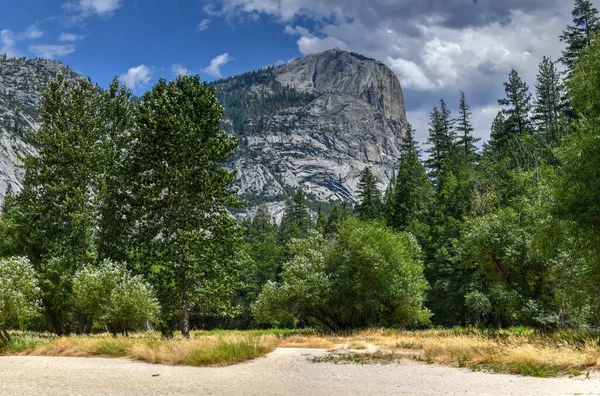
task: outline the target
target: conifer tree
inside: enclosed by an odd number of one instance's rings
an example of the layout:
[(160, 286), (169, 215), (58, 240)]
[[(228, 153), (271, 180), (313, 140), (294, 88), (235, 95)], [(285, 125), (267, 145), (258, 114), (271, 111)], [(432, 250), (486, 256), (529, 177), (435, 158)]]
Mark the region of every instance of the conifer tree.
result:
[(289, 241), (290, 238), (300, 238), (306, 235), (306, 233), (311, 229), (311, 218), (306, 199), (303, 191), (300, 187), (296, 190), (295, 194), (286, 201), (286, 207), (283, 216), (280, 229), (285, 242)]
[(358, 186), (358, 194), (359, 204), (357, 208), (358, 217), (363, 220), (373, 220), (381, 218), (382, 210), (381, 192), (377, 186), (377, 180), (370, 167), (366, 167), (363, 171)]
[(563, 106), (562, 102), (563, 94), (562, 84), (559, 73), (551, 59), (544, 57), (539, 66), (539, 71), (535, 86), (536, 90), (536, 94), (533, 111), (533, 120), (536, 126), (536, 131), (541, 141), (542, 145), (550, 151), (557, 146), (560, 142), (563, 115), (562, 114)]
[(508, 82), (504, 82), (506, 97), (498, 100), (498, 104), (507, 107), (504, 111), (506, 118), (506, 132), (520, 136), (530, 131), (530, 119), (529, 114), (531, 110), (531, 102), (532, 96), (526, 83), (522, 80), (517, 71), (513, 69), (510, 73)]
[(454, 126), (454, 121), (451, 117), (451, 113), (443, 99), (440, 102), (440, 107), (435, 107), (430, 115), (429, 132), (429, 137), (427, 141), (429, 157), (425, 163), (429, 171), (430, 177), (436, 179), (443, 167), (451, 158), (454, 154), (456, 133)]
[(472, 113), (469, 112), (470, 108), (466, 101), (466, 97), (463, 91), (460, 92), (459, 116), (456, 121), (457, 143), (466, 157), (473, 159), (475, 157), (477, 150), (475, 143), (481, 140), (473, 136), (474, 129), (471, 120)]
[(414, 221), (423, 220), (425, 214), (431, 197), (431, 189), (430, 182), (427, 176), (426, 171), (419, 158), (419, 148), (415, 138), (415, 131), (409, 123), (406, 132), (402, 138), (401, 145), (402, 150), (399, 162), (399, 170), (396, 178), (390, 185), (386, 193), (386, 203), (387, 221), (389, 226), (399, 231), (404, 231), (408, 229)]
[(590, 0), (575, 0), (574, 8), (572, 12), (573, 20), (573, 25), (568, 25), (560, 37), (561, 42), (565, 43), (566, 47), (563, 51), (560, 61), (565, 65), (568, 79), (570, 79), (575, 62), (581, 57), (581, 51), (590, 47), (592, 43), (594, 35), (598, 30), (600, 22), (598, 11)]

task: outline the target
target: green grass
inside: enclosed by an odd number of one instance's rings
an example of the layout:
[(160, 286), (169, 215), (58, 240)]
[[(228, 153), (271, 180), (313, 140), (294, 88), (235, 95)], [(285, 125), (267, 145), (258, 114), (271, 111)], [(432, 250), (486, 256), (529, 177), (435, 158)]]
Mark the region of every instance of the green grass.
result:
[(0, 354), (18, 354), (28, 350), (34, 349), (44, 344), (49, 342), (48, 339), (36, 337), (26, 336), (13, 336), (10, 342), (6, 345), (0, 346)]
[(202, 348), (191, 348), (184, 354), (183, 359), (184, 364), (194, 366), (227, 365), (249, 360), (263, 356), (270, 351), (258, 338), (249, 337), (235, 340), (220, 339), (214, 345), (210, 345)]
[(124, 357), (129, 355), (131, 349), (129, 344), (120, 339), (105, 339), (96, 343), (96, 354), (98, 355), (110, 357)]

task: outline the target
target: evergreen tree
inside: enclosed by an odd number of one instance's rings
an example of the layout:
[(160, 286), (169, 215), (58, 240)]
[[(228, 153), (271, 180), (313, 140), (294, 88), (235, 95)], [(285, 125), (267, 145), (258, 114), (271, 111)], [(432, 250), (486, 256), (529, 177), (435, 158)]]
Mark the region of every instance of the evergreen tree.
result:
[(381, 192), (377, 186), (377, 180), (370, 167), (366, 167), (363, 171), (358, 186), (358, 194), (359, 202), (357, 209), (358, 217), (363, 220), (373, 220), (381, 218), (382, 210)]
[(280, 229), (285, 243), (292, 238), (299, 238), (304, 237), (311, 227), (311, 219), (305, 195), (302, 189), (298, 188), (295, 194), (286, 201), (286, 207), (282, 219)]
[(239, 244), (239, 231), (236, 221), (226, 208), (240, 206), (235, 190), (231, 188), (236, 178), (235, 172), (222, 166), (234, 153), (238, 144), (237, 139), (219, 128), (223, 113), (214, 89), (201, 82), (198, 76), (181, 76), (170, 82), (162, 79), (144, 96), (139, 108), (137, 127), (134, 131), (131, 160), (133, 213), (135, 228), (133, 252), (136, 264), (144, 270), (156, 289), (163, 313), (163, 331), (168, 332), (173, 320), (178, 319), (180, 329), (185, 336), (189, 333), (189, 315), (192, 310), (202, 316), (216, 315), (225, 316), (233, 312), (231, 298), (236, 287), (236, 254)]
[(343, 202), (340, 206), (337, 202), (333, 205), (327, 218), (327, 221), (324, 230), (323, 234), (326, 236), (332, 236), (338, 233), (339, 227), (342, 222), (348, 218), (353, 217), (353, 210), (351, 206), (348, 202)]
[(386, 205), (387, 221), (389, 226), (399, 231), (405, 231), (416, 221), (423, 220), (427, 209), (431, 194), (431, 186), (424, 167), (419, 158), (419, 149), (415, 137), (415, 132), (411, 125), (409, 124), (401, 142), (401, 146), (402, 150), (399, 163), (399, 168), (396, 180), (391, 183), (386, 192)]
[(474, 129), (470, 118), (472, 114), (469, 110), (470, 108), (466, 101), (465, 93), (461, 91), (460, 93), (459, 116), (456, 122), (457, 144), (462, 150), (465, 156), (472, 159), (476, 156), (477, 148), (475, 143), (481, 140), (473, 136)]
[(570, 79), (574, 65), (581, 55), (581, 51), (591, 47), (595, 33), (597, 32), (600, 25), (600, 19), (598, 15), (598, 10), (595, 8), (590, 0), (575, 0), (574, 8), (572, 12), (573, 20), (573, 25), (568, 25), (560, 37), (561, 42), (565, 43), (566, 47), (563, 51), (560, 61), (565, 65), (568, 78)]
[(531, 110), (531, 102), (532, 96), (526, 83), (522, 80), (517, 71), (513, 69), (510, 73), (508, 82), (504, 82), (506, 97), (498, 100), (498, 104), (509, 107), (503, 111), (506, 116), (507, 132), (520, 136), (529, 131), (530, 123), (529, 114)]
[(427, 141), (429, 157), (426, 161), (425, 164), (429, 171), (430, 178), (437, 179), (445, 163), (449, 161), (454, 154), (456, 133), (454, 127), (454, 121), (451, 117), (451, 113), (448, 108), (443, 98), (440, 102), (440, 107), (435, 107), (430, 115), (429, 132), (429, 137)]
[(558, 71), (551, 59), (544, 57), (539, 66), (539, 71), (535, 86), (536, 90), (536, 94), (533, 111), (533, 120), (536, 125), (536, 131), (543, 146), (549, 152), (560, 144), (561, 132), (563, 128), (562, 111), (563, 107), (562, 103), (563, 93), (562, 85)]

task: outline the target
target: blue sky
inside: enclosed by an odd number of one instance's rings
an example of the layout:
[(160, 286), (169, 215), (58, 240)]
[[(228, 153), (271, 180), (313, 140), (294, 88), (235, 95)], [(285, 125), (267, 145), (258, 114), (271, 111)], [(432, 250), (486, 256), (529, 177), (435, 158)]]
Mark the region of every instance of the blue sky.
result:
[(441, 97), (455, 108), (459, 90), (465, 91), (472, 108), (477, 135), (485, 139), (489, 136), (489, 127), (498, 110), (497, 100), (503, 96), (503, 82), (513, 67), (533, 86), (539, 63), (544, 55), (559, 58), (562, 45), (557, 38), (571, 19), (572, 0), (235, 0), (3, 0), (0, 16), (0, 51), (13, 56), (43, 56), (60, 60), (104, 87), (116, 75), (137, 94), (143, 94), (159, 77), (173, 78), (178, 73), (200, 74), (204, 80), (230, 76), (269, 65), (282, 63), (307, 54), (337, 47), (358, 52), (383, 61), (396, 73), (404, 89), (409, 120), (415, 125), (420, 141), (426, 140), (428, 114)]

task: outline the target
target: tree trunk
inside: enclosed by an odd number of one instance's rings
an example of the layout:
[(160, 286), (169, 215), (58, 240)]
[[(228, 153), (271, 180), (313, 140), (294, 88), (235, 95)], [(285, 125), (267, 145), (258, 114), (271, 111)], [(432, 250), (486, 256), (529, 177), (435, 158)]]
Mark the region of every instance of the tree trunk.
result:
[(186, 309), (184, 311), (180, 313), (179, 323), (179, 327), (182, 334), (185, 338), (189, 338), (190, 337), (189, 332), (189, 313)]
[(7, 344), (11, 341), (11, 337), (7, 330), (0, 330), (0, 340), (4, 341), (2, 342), (6, 344)]
[(90, 333), (91, 335), (93, 324), (93, 318), (92, 316), (88, 316), (86, 322), (85, 329), (85, 333), (89, 335)]

